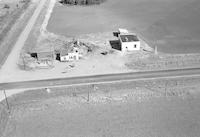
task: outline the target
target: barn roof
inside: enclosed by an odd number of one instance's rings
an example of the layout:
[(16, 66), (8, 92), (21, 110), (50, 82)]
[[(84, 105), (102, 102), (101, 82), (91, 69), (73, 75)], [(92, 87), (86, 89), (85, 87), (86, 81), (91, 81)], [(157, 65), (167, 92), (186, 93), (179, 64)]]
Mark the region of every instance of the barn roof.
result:
[(60, 56), (64, 56), (68, 54), (69, 53), (73, 53), (75, 50), (76, 49), (78, 48), (71, 46), (67, 47), (69, 48), (64, 48), (60, 50)]
[(65, 49), (60, 51), (60, 56), (63, 56), (68, 55), (69, 51)]

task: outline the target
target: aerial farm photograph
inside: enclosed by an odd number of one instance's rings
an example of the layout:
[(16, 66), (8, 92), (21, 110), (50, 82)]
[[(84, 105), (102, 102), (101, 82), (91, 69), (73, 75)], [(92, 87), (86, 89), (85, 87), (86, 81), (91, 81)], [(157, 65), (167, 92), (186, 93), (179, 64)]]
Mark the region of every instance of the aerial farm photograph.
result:
[(0, 0), (0, 137), (200, 137), (200, 0)]

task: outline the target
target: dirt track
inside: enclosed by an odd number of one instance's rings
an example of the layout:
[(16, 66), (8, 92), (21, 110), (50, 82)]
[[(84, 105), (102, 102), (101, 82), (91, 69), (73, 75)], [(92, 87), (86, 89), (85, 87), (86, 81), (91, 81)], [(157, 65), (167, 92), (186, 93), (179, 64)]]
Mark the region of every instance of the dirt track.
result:
[[(28, 20), (28, 17), (24, 14), (30, 14), (26, 9), (31, 10), (31, 2), (29, 1), (25, 1), (25, 3), (19, 3), (19, 0), (14, 0), (12, 1), (6, 1), (0, 2), (0, 13), (6, 15), (0, 15), (0, 51), (1, 49), (0, 58), (0, 68), (1, 68), (6, 59), (8, 55), (11, 51), (13, 47), (13, 42), (14, 44), (17, 39), (17, 36), (22, 32), (21, 27), (20, 25), (25, 24), (26, 20)], [(7, 3), (9, 7), (8, 9), (3, 8), (2, 5), (4, 4)], [(16, 4), (18, 4), (18, 8), (16, 8)], [(6, 14), (3, 12), (7, 12)], [(20, 24), (19, 23), (20, 21)]]
[(25, 27), (21, 34), (18, 38), (18, 39), (13, 48), (6, 61), (2, 67), (0, 71), (0, 75), (3, 76), (5, 74), (9, 75), (10, 71), (11, 73), (10, 69), (12, 70), (14, 68), (18, 68), (17, 64), (20, 54), (20, 52), (29, 34), (32, 29), (32, 28), (36, 21), (38, 16), (39, 16), (40, 12), (42, 9), (44, 5), (47, 0), (41, 0), (32, 16)]

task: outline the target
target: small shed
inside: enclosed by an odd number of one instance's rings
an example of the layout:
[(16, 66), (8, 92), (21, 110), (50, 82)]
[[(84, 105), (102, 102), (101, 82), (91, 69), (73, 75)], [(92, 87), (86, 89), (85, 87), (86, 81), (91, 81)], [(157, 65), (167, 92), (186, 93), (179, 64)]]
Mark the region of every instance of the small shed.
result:
[(118, 31), (119, 34), (126, 34), (130, 32), (127, 30), (127, 29), (119, 28)]
[(49, 51), (51, 52), (37, 52), (37, 66), (40, 67), (45, 68), (52, 67), (53, 66), (54, 56), (54, 52), (53, 52)]
[(127, 33), (120, 33), (118, 37), (120, 42), (121, 50), (124, 51), (129, 51), (140, 50), (140, 48), (141, 44), (139, 39), (138, 38), (135, 34)]
[(38, 52), (37, 55), (37, 60), (40, 61), (46, 60), (50, 60), (50, 61), (54, 59), (54, 53), (52, 52)]

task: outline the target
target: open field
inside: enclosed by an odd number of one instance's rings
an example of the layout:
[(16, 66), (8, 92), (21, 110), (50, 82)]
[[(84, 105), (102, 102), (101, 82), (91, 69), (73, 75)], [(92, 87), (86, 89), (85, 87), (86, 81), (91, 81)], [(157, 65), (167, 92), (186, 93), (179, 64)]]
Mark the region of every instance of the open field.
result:
[[(118, 137), (124, 136), (125, 137), (147, 137), (145, 136), (152, 137), (158, 136), (167, 137), (195, 137), (199, 135), (200, 121), (199, 113), (200, 114), (199, 104), (200, 94), (199, 95), (200, 82), (199, 78), (184, 78), (182, 79), (156, 80), (118, 83), (82, 86), (61, 88), (55, 88), (48, 92), (44, 89), (39, 90), (27, 91), (21, 94), (12, 96), (9, 100), (12, 110), (3, 137), (18, 137), (53, 136), (63, 137), (67, 136), (80, 137), (105, 137), (109, 136)], [(89, 103), (86, 92), (90, 91), (89, 98)]]
[[(75, 6), (66, 7), (57, 3), (52, 14), (47, 30), (45, 26), (48, 21), (48, 16), (51, 11), (51, 5), (55, 0), (47, 0), (44, 7), (40, 5), (36, 14), (40, 14), (37, 19), (36, 23), (27, 30), (30, 34), (28, 40), (18, 44), (6, 67), (0, 73), (0, 82), (20, 81), (79, 76), (114, 73), (118, 73), (151, 70), (164, 70), (200, 66), (200, 54), (185, 54), (175, 55), (159, 53), (157, 56), (151, 52), (147, 51), (130, 52), (123, 54), (119, 51), (111, 49), (108, 41), (113, 38), (112, 31), (116, 31), (120, 26), (136, 32), (143, 36), (150, 46), (156, 40), (160, 51), (172, 53), (185, 53), (195, 52), (199, 53), (199, 30), (198, 26), (199, 20), (199, 2), (196, 0), (177, 0), (173, 1), (165, 0), (153, 0), (149, 1), (145, 0), (111, 0), (98, 6), (91, 6), (87, 7)], [(130, 81), (73, 86), (51, 88), (48, 91), (46, 88), (28, 91), (19, 94), (15, 94), (8, 98), (11, 113), (9, 115), (5, 100), (0, 103), (0, 137), (110, 137), (197, 137), (200, 133), (200, 95), (199, 91), (200, 87), (200, 77), (189, 78), (162, 79), (143, 81)], [(23, 70), (19, 68), (17, 63), (20, 52), (22, 45), (25, 44), (21, 53), (31, 51), (35, 48), (42, 50), (48, 49), (52, 45), (59, 46), (71, 39), (75, 37), (94, 46), (94, 50), (79, 61), (63, 63), (55, 60), (53, 69), (39, 69)], [(19, 92), (10, 90), (6, 92)], [(143, 46), (148, 46), (144, 41)], [(191, 45), (189, 49), (187, 42)], [(106, 55), (101, 54), (106, 51)]]
[(103, 36), (105, 32), (109, 32), (116, 31), (118, 28), (123, 27), (128, 29), (141, 35), (147, 40), (149, 45), (154, 46), (156, 41), (159, 51), (171, 53), (200, 53), (200, 43), (199, 38), (200, 34), (199, 25), (200, 21), (199, 17), (200, 13), (199, 7), (200, 3), (199, 0), (156, 0), (144, 0), (140, 1), (136, 0), (108, 0), (108, 1), (98, 6), (80, 7), (82, 6), (64, 6), (58, 3), (57, 3), (55, 7), (48, 25), (47, 30), (56, 34), (67, 36), (76, 37), (82, 35), (89, 34), (102, 33)]

